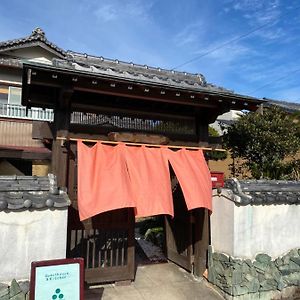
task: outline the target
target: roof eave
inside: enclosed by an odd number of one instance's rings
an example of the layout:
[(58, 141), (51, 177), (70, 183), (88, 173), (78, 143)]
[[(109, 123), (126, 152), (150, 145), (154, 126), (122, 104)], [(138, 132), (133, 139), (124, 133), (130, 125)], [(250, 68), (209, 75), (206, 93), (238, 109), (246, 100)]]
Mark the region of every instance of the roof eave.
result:
[(40, 64), (35, 62), (33, 63), (27, 63), (27, 62), (23, 64), (24, 68), (36, 68), (44, 70), (50, 70), (61, 73), (70, 75), (74, 74), (92, 78), (100, 78), (131, 83), (146, 85), (156, 88), (162, 88), (180, 91), (199, 93), (202, 93), (211, 96), (224, 97), (240, 101), (246, 101), (252, 104), (259, 105), (264, 103), (267, 101), (260, 99), (244, 95), (226, 92), (209, 90), (209, 88), (192, 88), (194, 87), (186, 88), (181, 86), (177, 86), (168, 84), (158, 83), (154, 83), (149, 81), (138, 79), (134, 80), (130, 78), (124, 78), (107, 74), (102, 74), (73, 69)]

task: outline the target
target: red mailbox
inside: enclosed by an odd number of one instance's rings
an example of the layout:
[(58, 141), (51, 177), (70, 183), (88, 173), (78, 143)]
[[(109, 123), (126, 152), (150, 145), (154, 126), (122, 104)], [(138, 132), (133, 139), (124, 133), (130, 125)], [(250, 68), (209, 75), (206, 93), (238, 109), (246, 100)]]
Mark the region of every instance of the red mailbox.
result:
[(212, 187), (213, 188), (224, 187), (224, 172), (214, 171), (209, 172), (211, 173)]

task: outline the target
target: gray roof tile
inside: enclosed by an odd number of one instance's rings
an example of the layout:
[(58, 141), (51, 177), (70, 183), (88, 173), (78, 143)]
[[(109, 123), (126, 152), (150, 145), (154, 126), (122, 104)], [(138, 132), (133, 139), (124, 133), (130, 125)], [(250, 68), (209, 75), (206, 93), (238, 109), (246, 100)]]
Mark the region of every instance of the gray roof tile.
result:
[(55, 175), (49, 174), (48, 177), (22, 176), (0, 176), (0, 210), (15, 210), (32, 208), (34, 209), (51, 208), (49, 207), (60, 208), (70, 206), (70, 200), (66, 192), (62, 189), (58, 189)]
[(300, 181), (269, 180), (238, 180), (234, 178), (226, 181), (225, 184), (225, 188), (232, 190), (232, 200), (240, 205), (260, 205), (283, 204), (300, 204)]

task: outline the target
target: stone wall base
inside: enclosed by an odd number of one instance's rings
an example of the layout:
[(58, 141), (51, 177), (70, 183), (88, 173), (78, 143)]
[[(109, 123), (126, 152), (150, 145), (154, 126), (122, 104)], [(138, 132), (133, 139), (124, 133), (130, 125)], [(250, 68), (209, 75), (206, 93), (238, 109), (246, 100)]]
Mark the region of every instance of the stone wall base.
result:
[(29, 283), (28, 281), (24, 281), (18, 282), (14, 279), (13, 279), (10, 285), (8, 285), (0, 283), (0, 300), (29, 300)]
[(208, 281), (218, 287), (226, 299), (240, 299), (244, 300), (261, 299), (300, 299), (300, 249), (293, 249), (286, 254), (273, 260), (269, 255), (261, 253), (257, 254), (254, 261), (229, 256), (223, 253), (214, 252), (210, 246), (208, 261)]
[(254, 293), (241, 295), (239, 296), (232, 296), (217, 288), (218, 292), (227, 300), (258, 300), (256, 299), (265, 300), (299, 300), (300, 298), (300, 287), (292, 286), (294, 287), (289, 287), (285, 288), (281, 291), (270, 291)]

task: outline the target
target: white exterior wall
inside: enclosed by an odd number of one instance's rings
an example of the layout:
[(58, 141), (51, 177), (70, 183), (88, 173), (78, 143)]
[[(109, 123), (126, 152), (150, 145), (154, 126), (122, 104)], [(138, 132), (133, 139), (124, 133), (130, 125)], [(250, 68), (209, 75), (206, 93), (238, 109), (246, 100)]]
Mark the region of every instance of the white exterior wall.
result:
[(32, 261), (55, 259), (65, 258), (66, 252), (67, 224), (67, 209), (57, 210), (44, 209), (46, 210), (32, 211), (27, 210), (16, 212), (0, 212), (0, 235), (1, 239), (0, 248), (0, 282), (9, 282), (14, 278), (18, 280), (30, 278), (30, 267)]
[(236, 257), (254, 259), (257, 253), (265, 253), (269, 255), (273, 258), (276, 258), (295, 248), (300, 248), (300, 205), (256, 205), (238, 206), (229, 199), (229, 194), (226, 195), (226, 190), (222, 190), (221, 197), (215, 194), (213, 198), (213, 212), (211, 216), (211, 243), (215, 252), (221, 252)]

